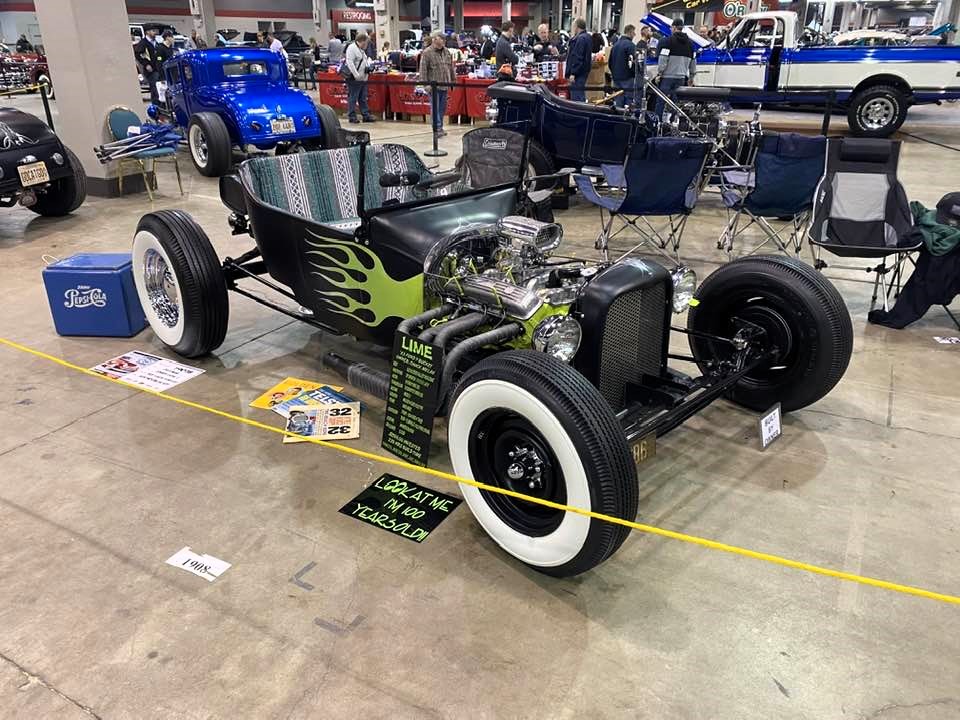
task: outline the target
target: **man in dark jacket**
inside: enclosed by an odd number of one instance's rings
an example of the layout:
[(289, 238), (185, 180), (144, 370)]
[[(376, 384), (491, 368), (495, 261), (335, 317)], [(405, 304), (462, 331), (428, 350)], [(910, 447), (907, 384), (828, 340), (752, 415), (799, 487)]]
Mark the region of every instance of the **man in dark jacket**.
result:
[[(660, 44), (659, 49), (657, 74), (660, 81), (660, 90), (674, 101), (676, 100), (676, 89), (692, 83), (696, 70), (695, 49), (690, 39), (684, 32), (684, 25), (683, 20), (678, 18), (673, 21), (672, 26), (673, 31), (672, 35)], [(664, 106), (664, 101), (658, 98), (655, 111), (658, 117), (662, 117)]]
[(633, 106), (636, 86), (635, 68), (637, 48), (633, 41), (635, 33), (635, 25), (629, 24), (624, 27), (623, 33), (610, 50), (609, 66), (614, 86), (624, 92), (613, 100), (616, 107), (623, 107), (625, 103)]
[(162, 41), (156, 45), (157, 68), (159, 72), (165, 62), (175, 55), (174, 40), (174, 34), (169, 30), (165, 30), (162, 35)]
[(504, 65), (509, 65), (511, 69), (511, 73), (515, 78), (515, 66), (519, 62), (519, 58), (512, 48), (514, 33), (514, 24), (509, 21), (502, 24), (501, 34), (496, 44), (495, 55), (495, 68), (498, 73)]
[(570, 99), (575, 101), (586, 102), (585, 88), (591, 67), (591, 61), (592, 39), (586, 31), (586, 21), (582, 18), (578, 18), (573, 23), (574, 36), (571, 40), (565, 64), (565, 75), (570, 81)]
[(149, 87), (152, 103), (159, 104), (159, 96), (156, 83), (159, 79), (159, 72), (156, 45), (156, 29), (151, 28), (146, 30), (145, 35), (136, 45), (134, 49), (136, 60)]

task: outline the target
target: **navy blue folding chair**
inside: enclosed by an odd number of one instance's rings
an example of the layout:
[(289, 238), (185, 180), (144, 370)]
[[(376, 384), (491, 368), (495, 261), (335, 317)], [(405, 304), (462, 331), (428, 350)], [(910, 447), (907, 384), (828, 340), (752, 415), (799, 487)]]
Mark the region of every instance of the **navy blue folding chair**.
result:
[[(711, 147), (709, 143), (694, 138), (655, 137), (633, 146), (624, 165), (601, 165), (607, 187), (621, 190), (622, 194), (601, 194), (588, 175), (574, 174), (576, 185), (585, 199), (600, 208), (601, 230), (596, 241), (596, 248), (602, 252), (604, 260), (609, 260), (609, 243), (628, 227), (638, 234), (641, 241), (624, 254), (629, 254), (648, 244), (672, 260), (679, 260), (679, 246), (686, 220), (696, 203), (705, 164)], [(658, 228), (649, 221), (650, 217), (666, 218), (666, 224)], [(620, 220), (622, 225), (614, 231), (614, 220)]]
[(764, 133), (752, 164), (744, 166), (728, 166), (719, 168), (721, 197), (728, 212), (728, 221), (718, 240), (717, 247), (732, 255), (736, 239), (755, 225), (762, 231), (765, 239), (745, 254), (751, 254), (772, 241), (782, 253), (799, 255), (812, 208), (815, 190), (824, 173), (827, 142), (824, 136), (806, 136), (794, 133)]

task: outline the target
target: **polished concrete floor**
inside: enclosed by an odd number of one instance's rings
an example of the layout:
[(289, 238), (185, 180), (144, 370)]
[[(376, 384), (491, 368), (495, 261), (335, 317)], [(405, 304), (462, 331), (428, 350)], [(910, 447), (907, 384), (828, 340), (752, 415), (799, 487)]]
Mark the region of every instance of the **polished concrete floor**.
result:
[[(534, 573), (500, 553), (462, 505), (421, 545), (339, 515), (338, 509), (389, 467), (314, 446), (284, 446), (276, 435), (94, 379), (0, 345), (0, 718), (597, 718), (714, 719), (827, 718), (936, 720), (960, 717), (960, 606), (840, 581), (635, 532), (609, 562), (581, 577), (557, 581)], [(862, 275), (829, 271), (849, 304), (856, 335), (853, 359), (843, 382), (822, 402), (785, 418), (783, 439), (763, 453), (758, 448), (756, 415), (720, 401), (660, 442), (657, 455), (640, 476), (642, 522), (872, 577), (960, 595), (960, 346), (936, 344), (932, 336), (960, 335), (939, 308), (903, 331), (867, 325), (870, 288)], [(149, 330), (129, 339), (60, 338), (54, 333), (40, 276), (45, 259), (82, 251), (126, 251), (139, 217), (154, 208), (184, 208), (204, 226), (221, 255), (238, 255), (251, 243), (230, 234), (215, 183), (190, 170), (180, 198), (172, 173), (161, 171), (159, 198), (91, 199), (70, 218), (42, 219), (22, 207), (0, 211), (0, 335), (86, 367), (133, 348), (170, 356)], [(327, 348), (351, 346), (240, 297), (231, 297), (231, 328), (221, 349), (194, 364), (207, 372), (169, 393), (276, 426), (280, 419), (247, 404), (284, 376), (337, 382), (318, 362)], [(905, 144), (900, 175), (911, 197), (929, 204), (960, 185), (956, 154), (912, 139)], [(709, 195), (701, 201), (687, 231), (682, 253), (703, 275), (724, 259), (713, 246), (724, 214)], [(186, 545), (233, 563), (213, 584), (163, 563)], [(560, 215), (571, 250), (590, 255), (597, 216), (577, 204)], [(377, 452), (384, 405), (357, 393), (367, 404), (359, 447)], [(430, 140), (423, 124), (377, 124), (374, 132), (424, 149)], [(457, 495), (456, 485), (400, 472), (423, 485)], [(930, 127), (929, 138), (957, 144), (957, 133)], [(440, 425), (433, 465), (447, 469)], [(442, 143), (456, 159), (456, 130)]]

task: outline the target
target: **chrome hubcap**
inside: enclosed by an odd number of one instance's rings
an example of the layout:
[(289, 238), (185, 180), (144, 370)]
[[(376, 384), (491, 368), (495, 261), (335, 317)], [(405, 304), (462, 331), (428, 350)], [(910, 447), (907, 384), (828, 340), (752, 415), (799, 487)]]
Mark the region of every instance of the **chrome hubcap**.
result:
[(207, 163), (208, 155), (208, 150), (206, 138), (202, 130), (198, 125), (194, 125), (190, 130), (190, 145), (195, 159), (199, 165), (205, 167)]
[(894, 103), (891, 99), (884, 97), (879, 97), (870, 101), (861, 108), (860, 113), (861, 122), (864, 127), (871, 130), (878, 130), (890, 124), (893, 120), (896, 114), (896, 107)]
[(170, 268), (160, 253), (152, 249), (148, 249), (145, 254), (144, 261), (144, 284), (151, 307), (156, 315), (165, 326), (172, 328), (176, 326), (180, 316), (179, 303), (179, 297), (175, 279)]

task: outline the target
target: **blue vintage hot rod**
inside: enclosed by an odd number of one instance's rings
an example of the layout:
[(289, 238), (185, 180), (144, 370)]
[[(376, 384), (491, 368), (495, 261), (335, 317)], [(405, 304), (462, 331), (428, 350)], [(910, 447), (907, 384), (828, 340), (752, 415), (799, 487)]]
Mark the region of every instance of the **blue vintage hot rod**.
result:
[(167, 104), (177, 125), (185, 129), (193, 162), (200, 173), (207, 176), (221, 176), (231, 167), (233, 147), (252, 146), (261, 150), (276, 148), (278, 154), (304, 148), (343, 147), (338, 119), (331, 108), (316, 103), (303, 91), (289, 87), (287, 66), (282, 57), (268, 50), (256, 48), (219, 48), (185, 52), (166, 62), (162, 68), (167, 84)]

